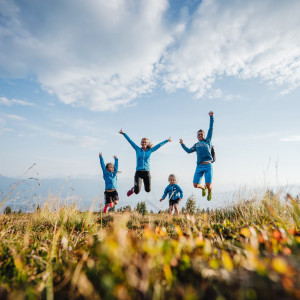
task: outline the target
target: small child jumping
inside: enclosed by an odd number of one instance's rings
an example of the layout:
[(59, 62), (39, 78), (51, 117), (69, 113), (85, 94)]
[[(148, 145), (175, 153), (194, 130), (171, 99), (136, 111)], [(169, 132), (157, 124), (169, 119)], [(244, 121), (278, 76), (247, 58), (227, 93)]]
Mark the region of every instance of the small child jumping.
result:
[(181, 201), (183, 197), (183, 193), (181, 189), (177, 184), (177, 179), (175, 175), (174, 174), (170, 174), (168, 178), (169, 183), (170, 183), (166, 188), (162, 197), (159, 201), (163, 201), (167, 195), (168, 193), (169, 195), (169, 215), (172, 215), (173, 208), (174, 206), (175, 212), (175, 213), (178, 217), (179, 212), (178, 211), (178, 205), (179, 201)]
[(99, 153), (100, 164), (103, 172), (103, 176), (105, 183), (105, 193), (104, 191), (105, 198), (105, 202), (104, 213), (107, 213), (108, 207), (112, 207), (117, 204), (119, 199), (117, 191), (117, 183), (118, 163), (118, 159), (115, 155), (114, 157), (115, 163), (107, 163), (105, 166), (104, 160), (102, 156), (102, 153)]

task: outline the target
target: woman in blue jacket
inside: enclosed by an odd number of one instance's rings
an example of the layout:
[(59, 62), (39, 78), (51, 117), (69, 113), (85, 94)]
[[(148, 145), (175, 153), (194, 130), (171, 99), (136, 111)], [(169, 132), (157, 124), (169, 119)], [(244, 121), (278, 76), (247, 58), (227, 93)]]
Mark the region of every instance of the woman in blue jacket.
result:
[[(193, 183), (194, 187), (202, 189), (202, 196), (204, 197), (206, 195), (206, 191), (208, 188), (208, 194), (207, 199), (209, 202), (212, 198), (212, 177), (213, 173), (212, 164), (213, 159), (211, 153), (211, 142), (213, 130), (214, 117), (213, 116), (214, 114), (211, 110), (209, 113), (210, 119), (210, 123), (208, 133), (205, 139), (205, 133), (201, 128), (197, 133), (198, 142), (191, 148), (186, 147), (181, 138), (180, 143), (183, 149), (188, 153), (192, 153), (196, 151), (197, 155), (197, 165), (196, 170), (194, 176)], [(204, 174), (205, 178), (205, 186), (200, 184), (202, 178)]]
[(142, 180), (144, 183), (144, 187), (146, 192), (150, 192), (151, 188), (150, 162), (150, 158), (151, 154), (157, 150), (162, 146), (168, 142), (171, 142), (171, 138), (164, 141), (155, 146), (154, 147), (146, 137), (141, 140), (141, 147), (138, 146), (130, 139), (126, 133), (121, 129), (119, 133), (123, 135), (134, 149), (136, 152), (137, 163), (135, 176), (134, 179), (134, 187), (126, 193), (128, 197), (134, 193), (137, 194), (141, 191)]

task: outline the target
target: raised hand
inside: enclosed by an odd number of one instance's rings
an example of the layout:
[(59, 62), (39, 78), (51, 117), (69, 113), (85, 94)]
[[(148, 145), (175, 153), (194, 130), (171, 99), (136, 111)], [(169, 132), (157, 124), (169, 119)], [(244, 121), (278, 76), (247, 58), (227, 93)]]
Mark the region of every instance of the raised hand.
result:
[(161, 198), (160, 201), (161, 202), (164, 200)]
[(115, 159), (118, 157), (115, 155), (112, 157)]
[(169, 137), (168, 142), (172, 142), (171, 137)]
[(213, 111), (210, 111), (209, 114), (209, 116), (213, 116), (214, 115)]
[(119, 132), (120, 134), (124, 134), (123, 129), (122, 131), (122, 127)]
[(179, 198), (179, 201), (183, 200), (181, 199), (183, 198)]
[(99, 151), (99, 157), (103, 156), (102, 155), (101, 151), (100, 153)]
[(179, 143), (182, 144), (184, 143), (182, 138), (181, 140), (180, 138)]

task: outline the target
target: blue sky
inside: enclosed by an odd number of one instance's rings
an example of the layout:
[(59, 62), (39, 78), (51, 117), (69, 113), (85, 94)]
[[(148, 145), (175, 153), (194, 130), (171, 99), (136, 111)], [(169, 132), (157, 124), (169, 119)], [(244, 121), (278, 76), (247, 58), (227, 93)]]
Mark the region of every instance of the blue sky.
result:
[(119, 181), (132, 181), (135, 169), (135, 154), (127, 142), (118, 132), (121, 127), (137, 144), (144, 135), (157, 144), (171, 136), (173, 140), (151, 157), (151, 171), (154, 184), (166, 187), (169, 173), (177, 174), (181, 185), (192, 193), (192, 180), (196, 163), (196, 154), (185, 154), (178, 142), (181, 137), (188, 147), (196, 142), (197, 129), (208, 129), (208, 111), (213, 110), (215, 114), (215, 126), (213, 140), (217, 154), (217, 161), (214, 165), (214, 188), (220, 192), (244, 185), (249, 186), (299, 184), (300, 148), (300, 88), (300, 34), (300, 1), (171, 1), (161, 0), (101, 1), (97, 0), (73, 1), (23, 1), (1, 0), (0, 8), (0, 174), (7, 176), (20, 176), (33, 163), (38, 163), (33, 171), (41, 177), (88, 177), (100, 174), (98, 152), (102, 151), (105, 161), (111, 161), (114, 154), (119, 156), (121, 173)]

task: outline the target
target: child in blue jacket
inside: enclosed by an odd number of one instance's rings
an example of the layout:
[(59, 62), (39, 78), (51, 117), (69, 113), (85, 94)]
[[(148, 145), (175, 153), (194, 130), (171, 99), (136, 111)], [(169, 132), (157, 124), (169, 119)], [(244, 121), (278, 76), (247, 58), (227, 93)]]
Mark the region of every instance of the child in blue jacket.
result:
[(113, 164), (108, 162), (105, 166), (104, 160), (102, 156), (102, 153), (99, 153), (100, 164), (103, 172), (103, 176), (105, 183), (105, 193), (104, 191), (105, 198), (105, 202), (104, 213), (107, 213), (108, 207), (112, 207), (117, 204), (119, 199), (117, 191), (117, 183), (118, 163), (118, 159), (115, 155), (114, 157), (115, 163)]
[(179, 212), (178, 211), (178, 205), (179, 201), (181, 201), (183, 197), (183, 193), (181, 189), (177, 184), (177, 179), (175, 175), (174, 174), (170, 174), (168, 180), (170, 184), (167, 186), (161, 199), (159, 200), (162, 201), (163, 201), (167, 195), (168, 193), (169, 197), (169, 214), (172, 215), (173, 208), (174, 206), (175, 212), (175, 213), (178, 217)]
[(145, 189), (146, 192), (150, 192), (151, 188), (150, 164), (150, 158), (151, 154), (157, 150), (162, 146), (168, 142), (171, 142), (171, 138), (164, 141), (155, 146), (154, 147), (146, 137), (141, 140), (141, 147), (137, 146), (128, 136), (121, 128), (119, 133), (123, 135), (134, 149), (136, 152), (136, 156), (137, 162), (136, 171), (134, 179), (134, 187), (127, 192), (128, 197), (134, 193), (137, 194), (141, 191), (142, 180), (143, 180)]

